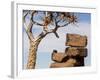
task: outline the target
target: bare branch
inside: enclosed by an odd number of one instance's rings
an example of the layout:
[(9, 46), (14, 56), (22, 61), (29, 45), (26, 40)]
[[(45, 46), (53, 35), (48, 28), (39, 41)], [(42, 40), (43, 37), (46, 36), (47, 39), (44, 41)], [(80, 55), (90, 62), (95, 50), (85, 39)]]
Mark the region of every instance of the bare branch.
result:
[(54, 32), (55, 35), (58, 39), (59, 37), (59, 36), (57, 32)]
[(27, 25), (25, 19), (28, 14), (28, 12), (24, 15), (23, 13), (23, 25), (26, 32), (27, 30)]
[(70, 24), (72, 23), (70, 22), (69, 22), (65, 24), (60, 26), (61, 25), (58, 25), (58, 29), (60, 27), (65, 27)]
[(25, 22), (25, 19), (28, 14), (28, 11), (23, 17), (23, 22)]
[(55, 24), (55, 28), (52, 30), (52, 34), (53, 32), (58, 39), (59, 37), (59, 36), (57, 32), (58, 29), (62, 27), (64, 27), (70, 24), (72, 22), (68, 22), (60, 26), (60, 25), (57, 24), (61, 21), (61, 19), (57, 21), (58, 20), (54, 19), (55, 21), (54, 20)]
[(34, 24), (41, 26), (44, 26), (44, 24), (39, 23), (35, 21), (34, 22), (33, 20)]
[[(59, 38), (59, 36), (57, 32), (58, 29), (62, 27), (65, 27), (70, 24), (74, 22), (75, 22), (76, 17), (75, 16), (70, 14), (71, 13), (60, 13), (56, 12), (57, 15), (55, 17), (52, 12), (50, 12), (46, 13), (48, 12), (45, 13), (46, 17), (45, 15), (46, 19), (44, 19), (47, 20), (47, 25), (46, 23), (45, 25), (46, 21), (43, 22), (45, 23), (41, 24), (39, 23), (34, 21), (35, 24), (45, 27), (43, 30), (43, 32), (41, 32), (41, 34), (35, 39), (39, 39), (44, 37), (48, 34), (50, 33), (54, 33), (57, 38)], [(48, 22), (48, 20), (54, 21), (53, 22), (55, 27), (53, 28), (55, 29), (48, 29), (48, 25), (52, 22)], [(67, 23), (65, 23), (62, 25), (59, 24), (64, 18), (66, 22)], [(60, 19), (60, 16), (61, 16), (62, 19)], [(67, 19), (68, 17), (68, 20), (65, 19)], [(49, 17), (48, 15), (49, 13)], [(58, 17), (59, 19), (57, 19)]]
[(25, 19), (26, 17), (29, 13), (28, 11), (23, 17), (24, 28), (28, 36), (31, 41), (34, 41), (34, 37), (32, 33), (32, 29), (34, 22), (33, 23), (33, 18), (35, 11), (31, 11), (33, 12), (30, 14), (30, 21), (28, 25), (26, 23)]

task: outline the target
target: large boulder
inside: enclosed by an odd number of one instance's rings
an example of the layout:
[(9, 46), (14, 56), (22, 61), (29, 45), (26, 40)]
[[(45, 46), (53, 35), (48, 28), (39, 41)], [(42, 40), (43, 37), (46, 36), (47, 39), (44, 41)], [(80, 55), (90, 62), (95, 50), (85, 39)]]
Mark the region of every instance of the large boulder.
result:
[(67, 37), (66, 42), (66, 46), (70, 46), (79, 47), (86, 47), (87, 45), (87, 37), (86, 36), (82, 36), (78, 34), (67, 34), (66, 39)]

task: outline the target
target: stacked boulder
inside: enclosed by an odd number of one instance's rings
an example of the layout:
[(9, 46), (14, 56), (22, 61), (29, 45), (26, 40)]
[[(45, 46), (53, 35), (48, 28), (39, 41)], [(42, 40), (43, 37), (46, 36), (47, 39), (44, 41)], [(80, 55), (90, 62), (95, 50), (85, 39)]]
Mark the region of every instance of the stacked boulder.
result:
[(87, 52), (88, 52), (86, 47), (87, 45), (87, 38), (88, 37), (77, 34), (67, 34), (66, 37), (66, 45), (67, 47), (64, 52), (58, 52), (57, 50), (53, 50), (52, 55), (52, 59), (54, 62), (55, 63), (51, 63), (50, 67), (53, 68), (68, 67), (85, 66), (83, 65), (85, 65), (84, 62), (84, 58), (87, 57)]

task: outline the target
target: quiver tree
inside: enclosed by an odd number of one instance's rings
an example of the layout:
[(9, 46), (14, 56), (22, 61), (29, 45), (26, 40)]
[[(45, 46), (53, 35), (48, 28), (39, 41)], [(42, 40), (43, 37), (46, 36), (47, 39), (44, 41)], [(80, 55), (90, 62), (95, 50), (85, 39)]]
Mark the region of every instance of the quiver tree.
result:
[[(57, 38), (59, 38), (59, 36), (57, 32), (58, 29), (64, 27), (65, 27), (70, 24), (73, 23), (77, 22), (76, 19), (77, 19), (75, 15), (73, 14), (75, 13), (65, 12), (57, 12), (45, 11), (41, 11), (27, 10), (23, 10), (23, 25), (29, 39), (29, 42), (30, 44), (28, 57), (27, 66), (26, 68), (29, 69), (34, 69), (36, 64), (36, 58), (38, 46), (43, 38), (47, 35), (51, 33), (54, 33)], [(41, 29), (42, 27), (42, 31), (39, 33), (41, 34), (35, 35), (32, 30), (34, 29), (34, 25), (39, 26), (40, 26)], [(52, 26), (52, 28), (49, 27)], [(28, 16), (28, 21), (27, 19)]]

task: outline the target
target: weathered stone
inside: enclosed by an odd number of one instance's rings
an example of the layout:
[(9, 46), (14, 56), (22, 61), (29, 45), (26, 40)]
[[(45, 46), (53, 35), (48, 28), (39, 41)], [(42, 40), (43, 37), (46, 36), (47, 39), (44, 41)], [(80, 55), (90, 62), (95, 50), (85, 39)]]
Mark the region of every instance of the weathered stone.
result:
[(61, 63), (52, 63), (50, 66), (50, 68), (56, 68), (69, 67), (74, 67), (76, 63), (76, 60), (72, 58), (71, 58), (65, 62)]
[(75, 56), (86, 57), (87, 55), (87, 48), (81, 47), (69, 47), (65, 49), (65, 54), (68, 56)]
[(66, 38), (67, 36), (66, 45), (66, 46), (70, 46), (79, 47), (86, 47), (87, 45), (87, 37), (86, 36), (82, 36), (78, 34), (67, 34)]
[(62, 62), (63, 60), (66, 56), (66, 54), (61, 52), (57, 52), (55, 49), (52, 54), (52, 60), (58, 62)]
[(51, 64), (50, 67), (53, 68), (58, 68), (67, 67), (71, 67), (84, 66), (85, 65), (84, 60), (84, 59), (87, 55), (88, 51), (87, 52), (87, 48), (85, 48), (87, 45), (87, 37), (86, 36), (82, 36), (77, 34), (67, 34), (67, 37), (66, 46), (71, 46), (66, 48), (64, 53), (59, 52), (58, 53), (55, 49), (52, 54), (52, 60), (55, 62)]

